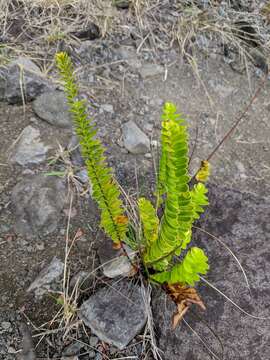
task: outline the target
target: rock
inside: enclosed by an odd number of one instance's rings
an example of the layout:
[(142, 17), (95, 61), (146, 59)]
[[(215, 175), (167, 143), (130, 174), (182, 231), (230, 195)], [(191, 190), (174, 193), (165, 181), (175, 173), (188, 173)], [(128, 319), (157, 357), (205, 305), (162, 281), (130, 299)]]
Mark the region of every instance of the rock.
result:
[(64, 92), (58, 91), (54, 91), (52, 92), (48, 92), (41, 95), (33, 102), (33, 109), (37, 116), (46, 121), (50, 124), (56, 126), (63, 128), (72, 128), (72, 121), (71, 117)]
[(156, 64), (144, 64), (139, 71), (140, 71), (140, 74), (143, 79), (151, 78), (152, 77), (159, 76), (164, 74), (164, 67), (160, 65)]
[(11, 153), (10, 160), (12, 163), (16, 163), (23, 166), (34, 164), (37, 164), (42, 162), (46, 159), (46, 155), (50, 147), (45, 145), (40, 138), (40, 131), (37, 129), (29, 125), (22, 132), (19, 137), (19, 139)]
[(23, 102), (23, 101), (27, 102), (33, 100), (37, 96), (44, 92), (53, 89), (54, 86), (43, 75), (40, 70), (30, 59), (23, 57), (19, 57), (8, 65), (2, 76), (2, 80), (0, 80), (0, 97), (5, 100), (11, 104), (19, 104)]
[(36, 235), (41, 236), (51, 233), (56, 229), (61, 216), (61, 212), (67, 202), (67, 191), (63, 180), (56, 176), (34, 175), (36, 176), (27, 177), (17, 184), (12, 191), (11, 200), (14, 210), (16, 220), (15, 225), (15, 230), (25, 236), (32, 237)]
[(4, 321), (0, 323), (0, 325), (2, 329), (6, 331), (10, 328), (11, 328), (11, 326), (10, 322)]
[(75, 176), (83, 183), (85, 183), (89, 182), (89, 179), (88, 174), (86, 169), (81, 169), (83, 170), (78, 171)]
[(77, 32), (72, 33), (77, 37), (77, 38), (87, 40), (94, 40), (101, 37), (101, 33), (99, 28), (95, 23), (91, 22), (90, 22), (87, 27), (86, 29), (83, 29)]
[(68, 145), (68, 150), (70, 153), (70, 158), (72, 162), (75, 166), (84, 166), (85, 164), (84, 160), (81, 154), (80, 144), (76, 135), (73, 135), (69, 144)]
[(95, 275), (93, 273), (81, 270), (77, 273), (71, 278), (69, 286), (72, 290), (75, 286), (79, 286), (80, 289), (84, 290), (91, 287), (95, 279)]
[[(112, 244), (108, 239), (105, 239), (98, 249), (98, 253), (100, 261), (104, 275), (110, 278), (114, 278), (118, 276), (128, 276), (132, 272), (133, 268), (131, 263), (129, 259), (123, 254), (121, 250), (117, 250), (113, 249)], [(124, 245), (125, 249), (130, 257), (131, 261), (135, 257), (135, 253), (126, 245)]]
[(54, 257), (50, 264), (40, 272), (40, 273), (37, 277), (31, 284), (26, 291), (30, 292), (34, 291), (36, 297), (40, 298), (41, 297), (54, 287), (55, 285), (61, 277), (64, 269), (64, 263), (56, 257)]
[(113, 105), (109, 104), (103, 104), (99, 107), (104, 111), (110, 113), (114, 113), (114, 110)]
[(150, 140), (135, 123), (131, 120), (129, 121), (123, 125), (122, 129), (123, 133), (123, 140), (125, 148), (130, 152), (134, 154), (142, 154), (146, 153), (150, 151)]
[[(223, 246), (210, 237), (198, 230), (194, 234), (193, 243), (205, 249), (209, 257), (210, 271), (206, 278), (212, 284), (222, 291), (245, 310), (254, 315), (269, 318), (269, 310), (270, 294), (269, 290), (270, 276), (270, 243), (267, 239), (269, 233), (270, 199), (257, 197), (253, 195), (222, 187), (210, 186), (209, 191), (210, 206), (199, 226), (218, 237), (233, 250), (246, 272), (251, 286), (251, 297), (245, 285), (243, 275), (233, 258)], [(206, 306), (207, 310), (200, 315), (207, 324), (221, 340), (224, 347), (224, 353), (222, 357), (219, 343), (203, 322), (189, 313), (185, 315), (185, 319), (219, 358), (230, 359), (255, 359), (268, 360), (269, 354), (270, 333), (268, 320), (257, 320), (241, 313), (223, 297), (207, 285), (202, 282), (197, 288)], [(176, 306), (159, 291), (152, 298), (153, 311), (156, 330), (159, 335), (159, 348), (164, 351), (164, 359), (176, 360), (184, 359), (209, 360), (209, 354), (199, 340), (194, 337), (190, 329), (183, 323), (175, 330), (171, 330), (171, 319)]]
[(80, 350), (84, 347), (84, 344), (81, 342), (75, 341), (77, 342), (74, 342), (68, 346), (63, 350), (62, 355), (67, 356), (71, 356), (78, 355), (80, 354)]
[(99, 341), (99, 339), (95, 336), (90, 336), (89, 341), (89, 345), (93, 347), (96, 347)]
[(130, 4), (130, 1), (128, 0), (114, 0), (113, 3), (116, 8), (121, 9), (128, 9)]
[(88, 353), (88, 357), (91, 359), (94, 359), (96, 355), (96, 352), (94, 350), (90, 350)]
[(128, 281), (121, 281), (112, 287), (100, 289), (86, 301), (82, 305), (79, 310), (79, 316), (83, 321), (101, 340), (113, 345), (122, 350), (126, 347), (129, 343), (144, 327), (147, 319), (145, 312), (143, 300), (140, 287)]

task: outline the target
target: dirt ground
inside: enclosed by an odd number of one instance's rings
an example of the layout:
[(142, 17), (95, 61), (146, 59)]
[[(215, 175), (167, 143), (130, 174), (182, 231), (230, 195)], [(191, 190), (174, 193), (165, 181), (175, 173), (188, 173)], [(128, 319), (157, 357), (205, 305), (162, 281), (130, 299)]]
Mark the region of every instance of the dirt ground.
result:
[[(83, 96), (90, 101), (91, 112), (97, 124), (99, 137), (107, 147), (108, 162), (114, 167), (116, 177), (129, 195), (134, 198), (154, 189), (154, 165), (157, 151), (155, 147), (150, 155), (135, 155), (128, 152), (123, 145), (121, 126), (129, 120), (133, 120), (151, 140), (159, 142), (160, 119), (162, 104), (166, 101), (173, 101), (187, 120), (189, 127), (192, 156), (190, 167), (192, 175), (197, 170), (201, 160), (206, 159), (233, 124), (260, 85), (265, 75), (259, 68), (249, 63), (248, 72), (239, 73), (229, 65), (225, 56), (209, 51), (198, 51), (196, 59), (199, 79), (176, 43), (164, 50), (154, 50), (149, 43), (141, 52), (117, 35), (110, 35), (92, 40), (83, 41), (75, 47), (73, 58), (75, 62)], [(16, 214), (11, 199), (13, 188), (25, 177), (37, 174), (65, 170), (67, 165), (60, 162), (50, 165), (50, 158), (58, 151), (57, 141), (66, 148), (72, 136), (70, 129), (62, 129), (49, 124), (37, 117), (30, 102), (24, 106), (0, 102), (0, 323), (9, 322), (12, 330), (2, 332), (0, 343), (6, 353), (0, 353), (0, 359), (10, 359), (19, 354), (20, 345), (19, 324), (23, 321), (31, 321), (33, 333), (38, 334), (37, 327), (52, 319), (59, 308), (55, 297), (48, 295), (37, 302), (26, 290), (40, 271), (56, 256), (63, 260), (65, 252), (65, 240), (70, 204), (65, 205), (56, 230), (48, 235), (35, 234), (22, 235), (15, 230)], [(270, 83), (268, 79), (260, 93), (233, 133), (211, 159), (212, 170), (211, 184), (224, 187), (269, 201), (270, 175), (269, 151), (270, 147)], [(98, 265), (97, 251), (101, 237), (97, 227), (97, 209), (87, 194), (80, 197), (70, 184), (65, 191), (73, 193), (72, 214), (70, 228), (70, 240), (79, 229), (81, 235), (73, 247), (69, 259), (70, 273), (74, 274), (79, 270), (90, 271)], [(52, 146), (45, 161), (37, 165), (21, 166), (10, 162), (10, 154), (23, 129), (29, 125), (35, 125)], [(54, 336), (54, 348), (50, 343), (50, 338), (37, 337), (34, 341), (41, 340), (36, 349), (37, 359), (46, 359), (60, 358), (61, 350), (66, 344), (62, 342)], [(123, 354), (123, 358), (150, 359), (151, 355), (143, 354), (135, 355), (132, 349)], [(154, 75), (146, 76), (143, 71), (150, 63)], [(90, 294), (103, 283), (97, 280), (91, 285)], [(268, 359), (267, 354), (260, 353), (256, 359)], [(118, 358), (108, 351), (106, 359)], [(49, 75), (56, 80), (53, 69)], [(51, 51), (57, 50), (53, 43)], [(51, 327), (60, 325), (56, 321)], [(208, 359), (207, 355), (197, 359)], [(98, 272), (98, 279), (103, 277)], [(188, 360), (194, 357), (184, 357)]]

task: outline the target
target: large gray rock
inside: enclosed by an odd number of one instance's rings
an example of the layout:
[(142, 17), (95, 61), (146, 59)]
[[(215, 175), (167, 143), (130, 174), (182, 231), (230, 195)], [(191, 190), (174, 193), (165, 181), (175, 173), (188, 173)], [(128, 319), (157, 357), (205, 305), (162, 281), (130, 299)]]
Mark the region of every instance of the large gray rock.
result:
[(129, 121), (123, 125), (122, 129), (123, 133), (123, 139), (124, 145), (128, 151), (134, 154), (143, 154), (149, 152), (150, 148), (150, 140), (135, 123), (131, 120)]
[(29, 292), (34, 292), (36, 297), (39, 298), (41, 297), (49, 291), (54, 289), (54, 287), (59, 279), (60, 279), (64, 269), (64, 263), (56, 257), (54, 257), (50, 264), (40, 272), (36, 279), (30, 285), (27, 290)]
[(36, 235), (42, 236), (51, 233), (56, 229), (61, 216), (61, 211), (66, 203), (67, 199), (67, 191), (63, 180), (55, 176), (36, 175), (24, 179), (16, 185), (12, 192), (11, 199), (15, 212), (16, 221), (15, 224), (15, 229), (17, 232), (29, 237)]
[(28, 165), (41, 163), (46, 159), (46, 155), (50, 147), (46, 145), (41, 141), (39, 128), (37, 129), (29, 125), (22, 132), (19, 137), (19, 139), (12, 151), (10, 158), (11, 163), (16, 163), (23, 166)]
[(113, 345), (120, 349), (124, 349), (135, 336), (141, 331), (145, 324), (147, 318), (145, 313), (144, 302), (142, 297), (140, 288), (131, 282), (123, 281), (111, 287), (99, 290), (86, 301), (84, 302), (79, 310), (79, 316), (88, 327), (90, 327), (94, 334), (98, 336), (101, 340)]
[(72, 122), (69, 110), (64, 92), (58, 91), (51, 92), (45, 93), (38, 97), (33, 103), (33, 109), (36, 114), (42, 119), (46, 121), (51, 124), (59, 127), (68, 128), (72, 127)]
[[(226, 249), (212, 238), (197, 229), (194, 235), (194, 244), (198, 245), (205, 249), (209, 257), (210, 269), (207, 280), (227, 295), (248, 312), (257, 316), (268, 317), (269, 320), (257, 320), (241, 313), (218, 293), (202, 282), (198, 290), (207, 308), (204, 313), (193, 308), (220, 338), (224, 347), (224, 359), (240, 359), (268, 360), (270, 352), (270, 316), (269, 312), (270, 294), (269, 288), (270, 280), (270, 246), (269, 235), (270, 201), (252, 195), (221, 187), (210, 187), (209, 193), (210, 199), (210, 206), (199, 226), (220, 238), (234, 251), (246, 271), (251, 287), (251, 297), (245, 285), (244, 277), (236, 263)], [(154, 315), (160, 348), (164, 351), (164, 359), (177, 360), (209, 360), (209, 353), (192, 331), (183, 322), (174, 332), (171, 328), (171, 318), (175, 310), (174, 304), (158, 291), (153, 300)], [(184, 318), (221, 359), (221, 348), (217, 340), (202, 321), (195, 315), (189, 313)]]
[(48, 91), (53, 88), (53, 84), (47, 80), (44, 76), (40, 70), (30, 59), (23, 57), (19, 57), (9, 64), (6, 69), (2, 69), (0, 80), (0, 100), (5, 100), (12, 104), (19, 104), (23, 102), (23, 99), (25, 102), (33, 100), (37, 96), (45, 91)]

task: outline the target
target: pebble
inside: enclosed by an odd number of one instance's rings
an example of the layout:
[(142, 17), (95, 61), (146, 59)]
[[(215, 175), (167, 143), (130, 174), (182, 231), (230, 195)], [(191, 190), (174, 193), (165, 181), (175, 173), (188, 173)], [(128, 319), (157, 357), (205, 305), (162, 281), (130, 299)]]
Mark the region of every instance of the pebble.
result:
[(135, 154), (143, 154), (150, 151), (150, 140), (137, 125), (131, 120), (129, 121), (123, 125), (122, 129), (123, 133), (123, 142), (125, 147), (130, 153)]

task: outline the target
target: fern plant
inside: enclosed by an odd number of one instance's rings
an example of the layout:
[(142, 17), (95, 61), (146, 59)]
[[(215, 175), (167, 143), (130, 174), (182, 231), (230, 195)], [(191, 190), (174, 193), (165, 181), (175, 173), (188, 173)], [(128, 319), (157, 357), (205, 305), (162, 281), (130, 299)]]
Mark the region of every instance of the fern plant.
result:
[[(197, 247), (188, 248), (192, 238), (192, 228), (194, 221), (198, 219), (208, 203), (207, 190), (204, 184), (209, 174), (209, 164), (204, 161), (196, 177), (197, 182), (192, 188), (190, 185), (191, 179), (188, 172), (188, 137), (186, 121), (177, 113), (174, 103), (166, 103), (163, 109), (161, 137), (161, 153), (156, 193), (156, 203), (155, 208), (149, 200), (141, 197), (138, 201), (138, 211), (141, 223), (140, 229), (133, 229), (139, 241), (134, 245), (134, 238), (129, 242), (130, 224), (126, 215), (118, 185), (110, 169), (107, 164), (103, 146), (96, 136), (96, 130), (92, 120), (87, 115), (87, 108), (86, 103), (78, 98), (78, 88), (75, 81), (71, 60), (66, 53), (58, 53), (56, 59), (58, 69), (63, 81), (69, 107), (73, 117), (75, 129), (81, 144), (82, 154), (85, 159), (88, 173), (93, 186), (93, 195), (101, 211), (101, 226), (117, 246), (122, 246), (122, 242), (132, 243), (138, 250), (141, 255), (141, 263), (150, 281), (167, 286), (171, 295), (175, 290), (190, 294), (186, 288), (194, 285), (200, 278), (200, 274), (206, 274), (208, 270), (208, 259), (203, 250)], [(185, 294), (184, 299), (188, 305), (193, 302), (203, 306), (197, 294), (191, 296)], [(181, 303), (178, 308), (182, 315), (186, 309), (182, 298)], [(163, 215), (159, 218), (157, 214), (160, 206), (163, 210)], [(174, 294), (173, 299), (180, 298)], [(178, 312), (177, 319), (181, 318)]]

